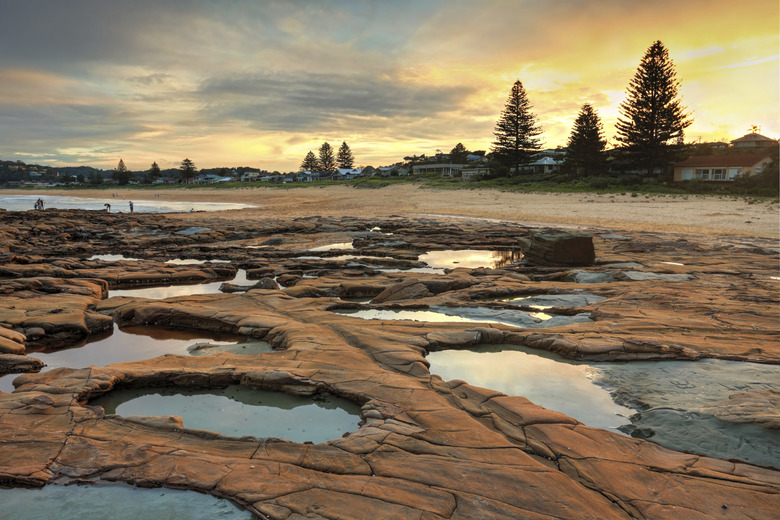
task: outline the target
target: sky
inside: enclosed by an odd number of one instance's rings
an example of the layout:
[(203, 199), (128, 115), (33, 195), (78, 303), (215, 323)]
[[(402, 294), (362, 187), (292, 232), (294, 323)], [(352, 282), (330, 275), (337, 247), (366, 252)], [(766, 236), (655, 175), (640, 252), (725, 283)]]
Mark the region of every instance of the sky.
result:
[(471, 150), (490, 150), (494, 128), (514, 81), (521, 80), (543, 134), (544, 147), (564, 146), (581, 105), (589, 101), (601, 116), (609, 145), (614, 145), (615, 125), (627, 87), (644, 53), (656, 39), (664, 42), (675, 65), (683, 102), (696, 120), (686, 131), (686, 141), (728, 141), (744, 135), (755, 124), (766, 137), (780, 138), (780, 14), (777, 0), (756, 0), (748, 4), (718, 0), (479, 0), (327, 0), (315, 1), (189, 0), (0, 0), (4, 23), (0, 36), (0, 159), (55, 166), (82, 165), (113, 169), (121, 157), (130, 170), (147, 170), (154, 161), (162, 168), (176, 168), (186, 156), (199, 168), (251, 166), (272, 171), (296, 171), (306, 154), (328, 141), (335, 149), (347, 141), (359, 166), (385, 166), (409, 156), (450, 151), (459, 141)]

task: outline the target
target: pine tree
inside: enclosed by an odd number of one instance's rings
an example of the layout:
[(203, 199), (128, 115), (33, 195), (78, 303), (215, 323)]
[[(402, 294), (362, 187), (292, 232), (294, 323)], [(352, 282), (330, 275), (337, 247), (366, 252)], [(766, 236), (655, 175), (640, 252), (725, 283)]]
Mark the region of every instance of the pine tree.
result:
[(149, 176), (153, 179), (157, 179), (161, 177), (162, 175), (161, 171), (157, 163), (153, 162), (149, 171)]
[(193, 162), (189, 159), (185, 158), (182, 162), (179, 168), (181, 177), (182, 179), (187, 180), (193, 177), (195, 172), (196, 172), (196, 168)]
[(467, 161), (467, 157), (469, 152), (466, 148), (462, 143), (458, 143), (450, 152), (450, 162), (455, 164), (464, 163)]
[(531, 112), (531, 106), (522, 83), (518, 80), (514, 84), (494, 131), (496, 139), (493, 144), (492, 151), (501, 163), (510, 168), (514, 168), (518, 173), (521, 166), (533, 162), (541, 145), (538, 137), (542, 132)]
[(627, 98), (620, 106), (620, 117), (616, 125), (617, 133), (616, 140), (623, 145), (651, 175), (655, 167), (663, 165), (668, 160), (669, 144), (682, 138), (684, 129), (694, 123), (690, 113), (686, 113), (687, 107), (683, 106), (679, 94), (680, 83), (676, 78), (675, 68), (666, 48), (660, 41), (655, 41), (646, 52), (638, 68), (627, 89)]
[(342, 142), (337, 155), (337, 160), (338, 168), (348, 169), (352, 169), (354, 166), (354, 158), (350, 148), (346, 142)]
[(146, 184), (152, 184), (158, 179), (163, 176), (160, 169), (156, 162), (153, 162), (150, 168), (146, 173), (143, 178), (143, 182)]
[(602, 171), (604, 166), (606, 141), (603, 134), (603, 125), (597, 113), (591, 104), (585, 103), (582, 107), (576, 119), (567, 145), (568, 149), (564, 165), (566, 169), (576, 174), (586, 176), (598, 174)]
[(132, 177), (132, 174), (128, 170), (123, 161), (121, 157), (117, 166), (112, 174), (112, 178), (117, 181), (118, 185), (127, 185)]
[(320, 167), (319, 161), (313, 152), (309, 151), (301, 165), (300, 168), (303, 171), (309, 171), (314, 172), (319, 171)]
[(329, 143), (325, 142), (321, 146), (319, 150), (319, 162), (322, 172), (332, 173), (336, 168), (336, 164), (333, 150)]

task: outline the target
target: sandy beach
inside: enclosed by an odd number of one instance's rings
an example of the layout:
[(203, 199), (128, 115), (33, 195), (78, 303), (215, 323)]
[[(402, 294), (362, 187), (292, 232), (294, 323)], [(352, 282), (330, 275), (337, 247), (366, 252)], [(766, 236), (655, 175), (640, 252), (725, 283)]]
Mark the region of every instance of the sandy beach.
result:
[[(258, 218), (292, 218), (317, 215), (328, 216), (353, 216), (367, 218), (394, 215), (497, 219), (536, 226), (590, 227), (620, 231), (652, 231), (684, 234), (780, 238), (780, 216), (778, 203), (733, 197), (652, 195), (567, 193), (521, 193), (492, 190), (442, 190), (404, 184), (375, 189), (359, 189), (347, 186), (307, 187), (303, 188), (167, 189), (156, 191), (123, 188), (115, 192), (129, 200), (152, 200), (204, 202), (232, 202), (256, 205), (257, 208), (220, 212), (222, 218), (244, 218), (256, 213)], [(111, 191), (86, 189), (46, 193), (89, 198), (111, 198)], [(3, 195), (23, 194), (30, 195), (30, 191), (2, 190)]]

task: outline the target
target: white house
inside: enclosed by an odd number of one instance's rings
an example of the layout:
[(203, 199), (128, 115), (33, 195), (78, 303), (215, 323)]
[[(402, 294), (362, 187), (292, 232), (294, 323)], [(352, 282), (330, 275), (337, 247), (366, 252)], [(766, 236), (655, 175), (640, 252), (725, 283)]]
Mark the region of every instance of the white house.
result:
[(438, 173), (444, 176), (451, 176), (461, 171), (461, 169), (468, 165), (464, 164), (445, 163), (433, 163), (429, 164), (413, 165), (412, 170), (413, 174), (417, 174), (425, 172), (428, 173)]
[(771, 156), (764, 154), (751, 154), (749, 155), (718, 155), (694, 156), (674, 165), (674, 181), (688, 181), (692, 180), (715, 181), (732, 181), (741, 176), (748, 176), (758, 174), (772, 162)]
[(523, 171), (538, 173), (551, 173), (560, 171), (560, 167), (563, 161), (559, 161), (549, 157), (541, 157), (541, 158), (525, 166), (521, 167)]

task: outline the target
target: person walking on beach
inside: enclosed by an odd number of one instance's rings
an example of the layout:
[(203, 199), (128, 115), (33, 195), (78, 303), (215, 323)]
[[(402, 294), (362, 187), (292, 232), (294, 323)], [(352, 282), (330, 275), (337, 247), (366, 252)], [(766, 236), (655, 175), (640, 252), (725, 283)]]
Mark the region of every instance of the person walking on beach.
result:
[(129, 201), (129, 208), (131, 213), (135, 212), (134, 211), (134, 206), (132, 201)]

